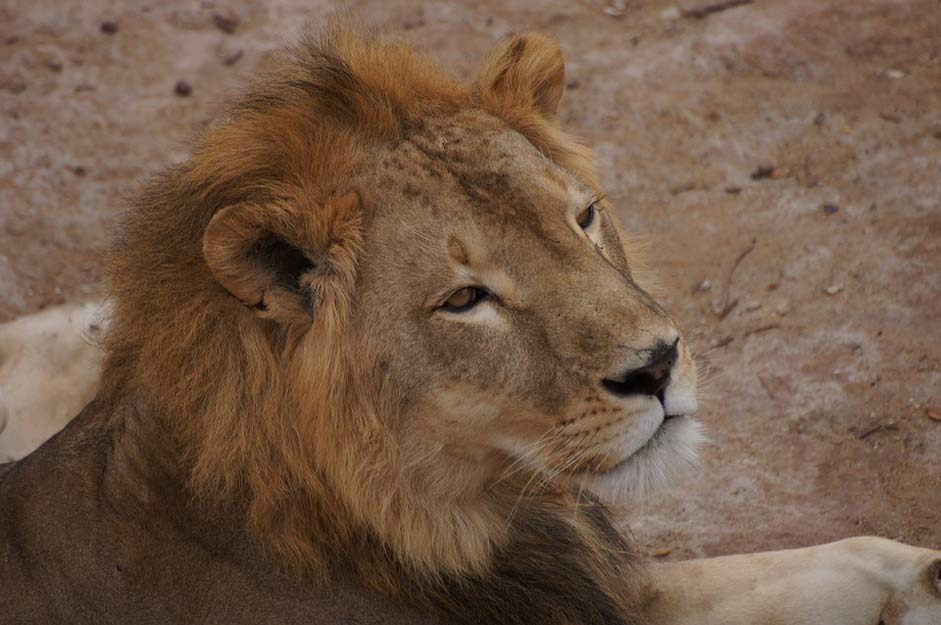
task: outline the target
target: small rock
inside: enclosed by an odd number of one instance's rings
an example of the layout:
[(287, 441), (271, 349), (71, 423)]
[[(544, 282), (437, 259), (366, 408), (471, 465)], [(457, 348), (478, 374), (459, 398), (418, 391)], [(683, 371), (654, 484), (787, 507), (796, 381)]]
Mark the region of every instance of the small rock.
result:
[(904, 77), (907, 75), (903, 71), (896, 69), (888, 69), (885, 73), (887, 77), (894, 79), (899, 79)]
[(941, 421), (941, 407), (931, 407), (927, 408), (927, 418), (937, 421)]
[(410, 30), (424, 26), (426, 22), (422, 17), (418, 17), (417, 19), (405, 21), (402, 25), (402, 30)]
[(607, 6), (603, 10), (604, 14), (614, 17), (620, 17), (626, 12), (626, 4), (625, 0), (610, 0)]
[(700, 292), (705, 292), (710, 290), (712, 286), (710, 280), (703, 280), (695, 289)]
[(100, 27), (100, 31), (108, 35), (113, 35), (118, 32), (118, 24), (115, 20), (109, 19), (101, 22)]
[(826, 115), (822, 112), (818, 112), (815, 116), (813, 120), (814, 125), (818, 126), (822, 126), (826, 120)]
[(671, 6), (661, 11), (659, 15), (660, 19), (666, 21), (673, 21), (679, 19), (682, 15), (680, 9), (674, 6)]
[(724, 190), (727, 194), (735, 195), (739, 194), (742, 190), (742, 188), (737, 186), (727, 186)]
[(655, 550), (653, 555), (658, 558), (662, 558), (668, 556), (671, 552), (670, 548), (661, 547)]
[(568, 81), (565, 86), (569, 90), (573, 90), (577, 89), (580, 85), (580, 81), (576, 79), (575, 79)]
[(234, 33), (239, 25), (240, 22), (237, 16), (229, 14), (214, 13), (212, 17), (213, 23), (219, 30), (228, 34)]
[(227, 66), (231, 66), (237, 63), (244, 56), (244, 52), (242, 49), (238, 49), (230, 54), (222, 58), (222, 63)]
[(192, 87), (187, 81), (183, 80), (179, 80), (175, 85), (174, 90), (175, 94), (180, 96), (185, 97), (189, 96), (192, 92)]
[(87, 172), (86, 167), (80, 166), (74, 166), (70, 169), (74, 175), (80, 177), (84, 176)]
[(223, 65), (232, 66), (244, 57), (244, 50), (236, 44), (236, 40), (232, 38), (222, 38), (215, 50), (216, 57)]
[(753, 171), (750, 176), (752, 180), (759, 180), (764, 179), (771, 178), (775, 171), (774, 166), (770, 165), (761, 165)]
[(37, 49), (37, 52), (44, 66), (54, 72), (61, 72), (65, 64), (65, 59), (63, 53), (57, 48), (53, 46), (43, 46)]
[(839, 206), (834, 203), (825, 203), (820, 207), (824, 214), (829, 215), (833, 215), (839, 211)]
[(173, 165), (177, 165), (182, 163), (188, 160), (191, 156), (189, 152), (181, 150), (175, 150), (170, 152), (168, 156), (168, 160), (169, 164)]
[(698, 186), (697, 182), (693, 181), (687, 181), (670, 189), (670, 192), (675, 195), (686, 193), (692, 191), (697, 190)]
[(902, 120), (900, 116), (892, 112), (887, 111), (883, 111), (879, 113), (879, 117), (884, 120), (893, 123), (900, 123)]
[(832, 296), (837, 294), (841, 292), (844, 288), (842, 284), (835, 284), (833, 285), (827, 286), (824, 290), (825, 293)]
[(762, 307), (762, 303), (756, 300), (754, 301), (750, 301), (745, 304), (745, 310), (749, 312), (753, 312), (758, 310)]
[(14, 77), (7, 80), (0, 79), (0, 91), (6, 91), (15, 95), (24, 92), (27, 88), (27, 82), (18, 78)]
[(790, 313), (790, 304), (786, 301), (782, 301), (775, 306), (775, 313), (779, 316), (783, 317)]

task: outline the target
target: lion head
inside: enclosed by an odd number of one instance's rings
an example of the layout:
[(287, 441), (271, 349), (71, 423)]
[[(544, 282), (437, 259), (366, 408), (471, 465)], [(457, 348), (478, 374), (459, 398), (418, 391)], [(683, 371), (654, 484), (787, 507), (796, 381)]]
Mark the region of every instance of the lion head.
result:
[(491, 553), (512, 534), (512, 511), (526, 506), (527, 488), (562, 493), (583, 489), (614, 499), (689, 462), (699, 437), (694, 420), (696, 376), (689, 349), (673, 321), (637, 281), (637, 262), (594, 175), (589, 153), (561, 130), (556, 113), (563, 90), (563, 59), (557, 44), (536, 34), (517, 35), (497, 46), (472, 84), (463, 85), (408, 48), (339, 25), (318, 41), (310, 40), (263, 78), (199, 139), (192, 159), (155, 181), (128, 219), (111, 261), (114, 310), (104, 392), (129, 397), (166, 423), (178, 442), (191, 490), (208, 500), (242, 502), (249, 527), (287, 561), (307, 566), (323, 564), (329, 552), (366, 535), (418, 570), (471, 570), (486, 566)]

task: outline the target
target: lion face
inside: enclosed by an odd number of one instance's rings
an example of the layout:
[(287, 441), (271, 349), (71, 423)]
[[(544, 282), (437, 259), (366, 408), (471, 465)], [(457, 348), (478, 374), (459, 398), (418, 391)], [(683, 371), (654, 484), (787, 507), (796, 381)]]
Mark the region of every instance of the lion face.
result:
[[(426, 123), (403, 141), (381, 152), (361, 181), (368, 212), (361, 276), (357, 284), (357, 328), (383, 364), (385, 382), (401, 392), (400, 445), (411, 457), (403, 464), (414, 467), (433, 466), (437, 485), (450, 493), (481, 487), (520, 466), (583, 484), (603, 496), (616, 497), (665, 476), (693, 457), (699, 430), (690, 416), (696, 409), (696, 376), (690, 352), (671, 318), (634, 280), (630, 261), (610, 209), (598, 191), (543, 156), (527, 139), (497, 119), (478, 111)], [(461, 484), (441, 484), (441, 466), (460, 476)]]
[(125, 243), (112, 268), (116, 304), (108, 368), (115, 380), (144, 389), (155, 410), (164, 415), (191, 463), (189, 485), (213, 497), (248, 497), (249, 524), (284, 558), (306, 565), (362, 529), (421, 571), (482, 569), (496, 547), (509, 540), (509, 519), (533, 482), (557, 506), (586, 489), (612, 499), (650, 484), (691, 462), (698, 439), (694, 366), (676, 325), (637, 282), (635, 265), (594, 176), (590, 154), (560, 129), (557, 110), (564, 87), (564, 66), (558, 45), (534, 33), (511, 37), (495, 48), (471, 86), (457, 83), (406, 46), (369, 39), (341, 27), (284, 61), (202, 137), (192, 158), (157, 187), (126, 227)]

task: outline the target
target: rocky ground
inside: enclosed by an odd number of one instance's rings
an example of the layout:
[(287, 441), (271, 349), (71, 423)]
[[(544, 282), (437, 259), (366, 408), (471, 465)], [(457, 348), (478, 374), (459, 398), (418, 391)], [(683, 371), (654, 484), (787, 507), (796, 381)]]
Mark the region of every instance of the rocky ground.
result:
[[(758, 0), (723, 9), (721, 0), (563, 0), (540, 2), (481, 0), (463, 3), (370, 0), (348, 3), (370, 20), (436, 53), (467, 77), (490, 45), (510, 30), (537, 29), (560, 39), (567, 56), (568, 81), (562, 119), (598, 151), (609, 195), (629, 229), (644, 236), (661, 279), (662, 297), (688, 333), (706, 368), (702, 416), (713, 436), (701, 476), (626, 512), (636, 535), (651, 552), (670, 550), (669, 558), (805, 545), (855, 534), (876, 534), (941, 549), (941, 8), (936, 0)], [(11, 0), (0, 5), (0, 320), (97, 294), (109, 226), (146, 175), (186, 157), (186, 138), (206, 123), (252, 71), (264, 65), (272, 49), (295, 39), (306, 19), (322, 17), (341, 4), (317, 0), (203, 2)]]

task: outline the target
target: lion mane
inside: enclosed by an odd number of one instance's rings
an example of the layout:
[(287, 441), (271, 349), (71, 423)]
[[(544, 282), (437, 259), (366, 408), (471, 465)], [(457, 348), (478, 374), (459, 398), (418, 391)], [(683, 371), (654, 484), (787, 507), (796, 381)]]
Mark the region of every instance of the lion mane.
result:
[[(535, 34), (517, 35), (498, 46), (476, 82), (466, 86), (402, 43), (389, 42), (346, 23), (338, 23), (287, 54), (194, 143), (191, 159), (151, 182), (126, 218), (109, 260), (110, 300), (114, 306), (98, 402), (116, 405), (134, 398), (160, 419), (176, 446), (193, 500), (209, 514), (240, 513), (251, 535), (285, 568), (325, 580), (339, 563), (349, 564), (366, 584), (431, 610), (447, 622), (500, 623), (638, 623), (645, 577), (635, 548), (613, 528), (604, 506), (585, 493), (577, 495), (547, 483), (520, 505), (511, 484), (497, 508), (488, 512), (502, 529), (469, 546), (437, 551), (426, 546), (428, 528), (454, 526), (456, 519), (435, 519), (435, 508), (406, 494), (409, 485), (396, 483), (399, 461), (378, 410), (394, 411), (396, 396), (383, 387), (382, 363), (358, 348), (348, 315), (362, 249), (362, 201), (356, 193), (337, 196), (338, 182), (363, 158), (369, 145), (396, 141), (426, 117), (475, 106), (503, 120), (556, 163), (593, 185), (595, 177), (589, 152), (561, 131), (545, 102), (559, 95), (562, 61), (557, 45)], [(211, 270), (207, 262), (217, 250), (233, 250), (239, 243), (214, 232), (215, 217), (235, 205), (228, 231), (253, 228), (246, 216), (264, 210), (267, 227), (285, 241), (318, 241), (317, 283), (289, 284), (275, 280), (259, 291), (220, 256)], [(269, 257), (285, 274), (312, 262), (294, 250), (266, 246), (264, 241), (245, 253)], [(350, 458), (336, 441), (355, 440), (375, 451), (373, 456)], [(295, 357), (311, 323), (317, 342), (316, 357)], [(316, 309), (305, 307), (289, 294), (315, 290)], [(122, 411), (112, 411), (101, 427), (119, 427)]]

